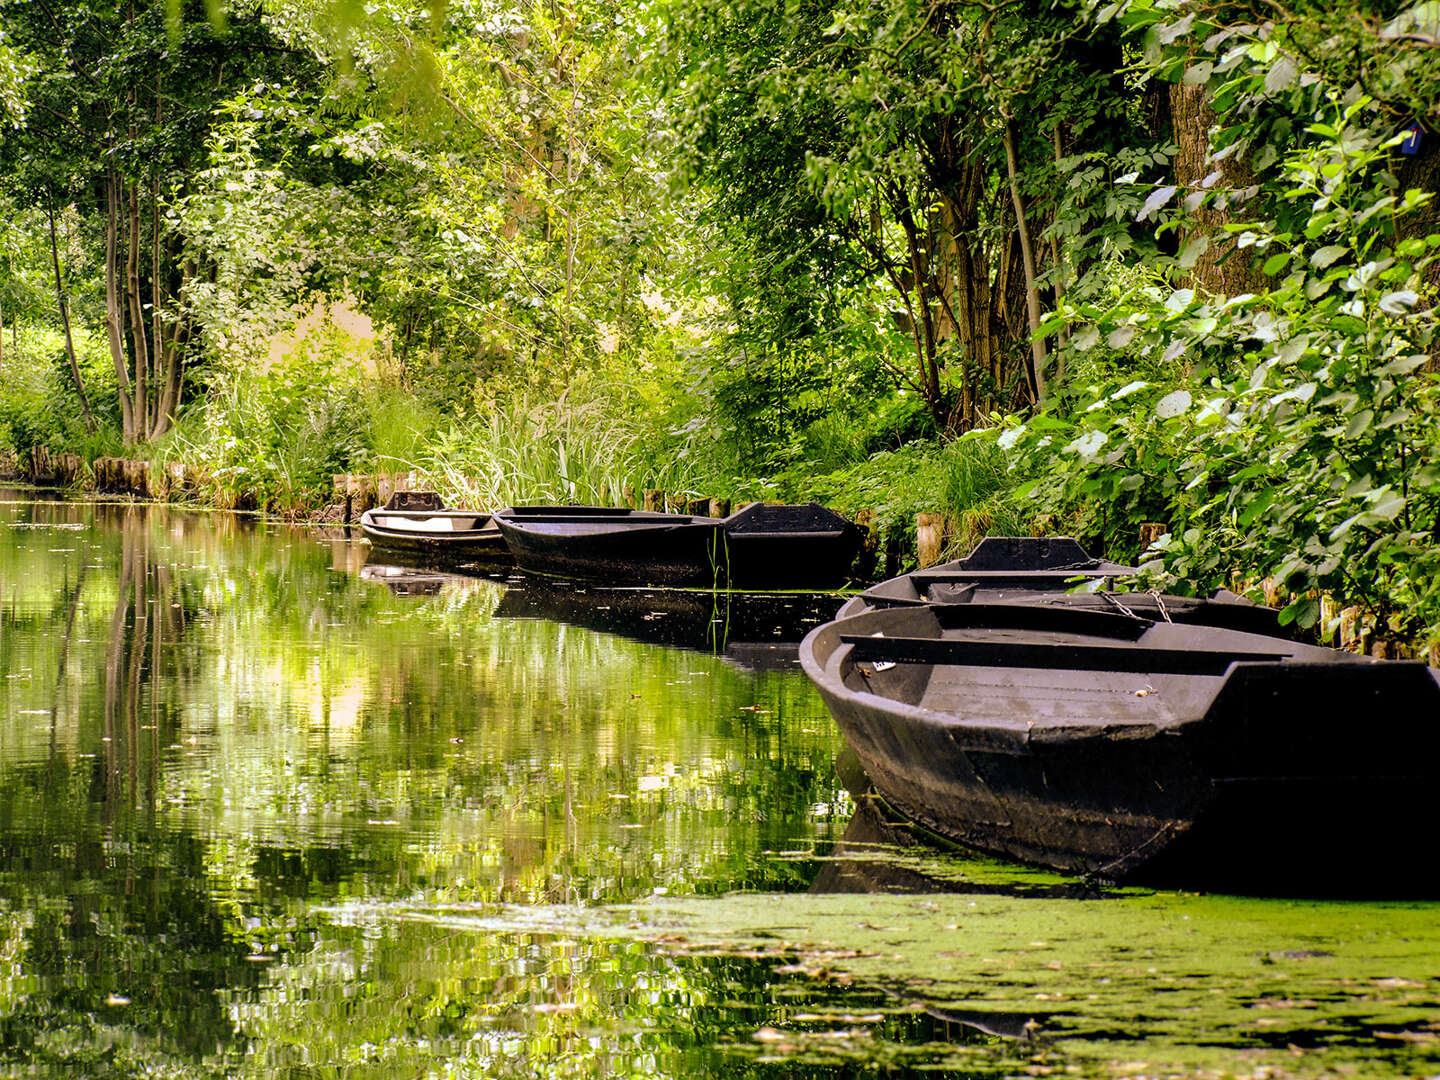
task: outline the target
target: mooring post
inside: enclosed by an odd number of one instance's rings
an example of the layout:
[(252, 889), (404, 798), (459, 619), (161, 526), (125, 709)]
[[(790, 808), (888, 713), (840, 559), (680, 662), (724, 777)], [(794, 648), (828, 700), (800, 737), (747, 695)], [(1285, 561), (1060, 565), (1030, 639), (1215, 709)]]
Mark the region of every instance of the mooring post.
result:
[(859, 580), (868, 580), (873, 577), (878, 558), (879, 543), (874, 510), (867, 508), (862, 508), (856, 512), (854, 518), (855, 524), (863, 530), (861, 542), (852, 570), (852, 576)]
[(376, 485), (375, 478), (369, 476), (361, 475), (355, 478), (357, 486), (356, 498), (360, 513), (364, 512), (373, 508), (377, 505), (376, 498)]
[(150, 472), (149, 462), (141, 460), (128, 460), (123, 463), (126, 487), (131, 494), (147, 498), (151, 495)]
[(1333, 640), (1340, 615), (1338, 603), (1329, 593), (1320, 595), (1319, 636), (1322, 643), (1327, 643)]
[(1161, 522), (1144, 522), (1139, 527), (1139, 540), (1140, 550), (1142, 554), (1146, 551), (1158, 540), (1170, 531), (1168, 524)]
[(1265, 602), (1268, 606), (1275, 607), (1281, 606), (1282, 591), (1274, 576), (1268, 576), (1261, 581)]
[(1360, 617), (1361, 609), (1357, 606), (1350, 606), (1341, 610), (1339, 614), (1339, 630), (1340, 648), (1352, 652), (1361, 651), (1359, 645), (1361, 638), (1361, 621)]
[(917, 540), (917, 566), (922, 569), (933, 565), (939, 561), (943, 542), (943, 515), (932, 513), (920, 513), (916, 517)]

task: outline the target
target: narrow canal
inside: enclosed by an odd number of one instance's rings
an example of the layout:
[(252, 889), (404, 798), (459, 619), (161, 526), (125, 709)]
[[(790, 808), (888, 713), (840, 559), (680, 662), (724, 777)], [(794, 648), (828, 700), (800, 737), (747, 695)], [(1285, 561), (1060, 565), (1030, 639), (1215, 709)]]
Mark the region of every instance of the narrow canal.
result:
[[(1440, 903), (1248, 898), (1107, 888), (958, 854), (927, 854), (870, 801), (846, 793), (841, 738), (782, 642), (832, 611), (835, 601), (587, 591), (364, 568), (365, 546), (287, 527), (158, 507), (61, 503), (6, 491), (0, 518), (0, 1075), (55, 1077), (965, 1076), (1440, 1076)], [(1395, 822), (1414, 833), (1416, 858), (1436, 859), (1435, 822)]]

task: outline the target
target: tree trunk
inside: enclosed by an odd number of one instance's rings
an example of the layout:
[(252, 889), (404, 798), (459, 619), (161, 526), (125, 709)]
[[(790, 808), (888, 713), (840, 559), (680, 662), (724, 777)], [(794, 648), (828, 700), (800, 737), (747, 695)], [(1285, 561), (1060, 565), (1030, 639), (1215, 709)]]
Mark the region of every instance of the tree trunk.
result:
[(120, 298), (118, 256), (119, 179), (113, 172), (107, 173), (105, 195), (106, 228), (105, 249), (106, 326), (109, 345), (116, 376), (122, 415), (122, 431), (127, 446), (136, 442), (137, 432), (131, 394), (131, 387), (125, 353)]
[[(1209, 105), (1204, 87), (1181, 82), (1170, 87), (1169, 100), (1172, 131), (1177, 150), (1173, 167), (1175, 180), (1183, 194), (1200, 190), (1203, 180), (1215, 170), (1221, 174), (1211, 186), (1218, 189), (1238, 190), (1256, 183), (1254, 173), (1234, 155), (1217, 164), (1209, 160), (1210, 130), (1218, 121)], [(1234, 239), (1224, 233), (1223, 226), (1232, 219), (1229, 211), (1201, 207), (1191, 215), (1194, 225), (1181, 236), (1182, 245), (1201, 235), (1209, 237), (1209, 246), (1189, 272), (1190, 284), (1204, 291), (1227, 296), (1264, 291), (1267, 281), (1255, 265), (1250, 250), (1236, 248)]]
[(57, 304), (63, 331), (66, 354), (80, 403), (86, 430), (93, 433), (96, 426), (79, 367), (74, 345), (67, 302), (64, 290), (60, 264), (53, 202), (47, 199), (47, 209)]
[[(1395, 174), (1400, 190), (1418, 189), (1431, 194), (1432, 198), (1414, 212), (1401, 217), (1397, 222), (1396, 241), (1425, 236), (1440, 231), (1440, 155), (1431, 150), (1414, 157), (1398, 156), (1392, 159)], [(1425, 276), (1432, 288), (1440, 291), (1440, 260), (1434, 260), (1429, 266)], [(1429, 363), (1426, 370), (1432, 372), (1440, 371), (1440, 338), (1432, 343)], [(1440, 133), (1430, 132), (1425, 136), (1427, 140), (1440, 139)]]
[[(1059, 237), (1055, 232), (1052, 225), (1052, 255), (1055, 276), (1053, 288), (1054, 308), (1059, 309), (1064, 298), (1064, 291), (1068, 283), (1063, 248)], [(1057, 333), (1057, 349), (1052, 377), (1057, 382), (1063, 379), (1065, 351), (1069, 338), (1067, 325), (1062, 324)], [(1052, 141), (1056, 174), (1061, 175), (1061, 163), (1063, 159), (1063, 139), (1061, 125), (1057, 122), (1052, 131)]]
[(189, 340), (189, 322), (183, 322), (176, 325), (169, 343), (166, 348), (164, 361), (165, 373), (163, 390), (150, 435), (151, 440), (158, 439), (169, 431), (173, 425), (179, 405), (183, 373), (183, 351)]
[(1004, 122), (1003, 135), (1009, 188), (1015, 212), (1024, 274), (1027, 318), (1031, 339), (1031, 352), (1032, 358), (1030, 375), (1037, 402), (1043, 401), (1046, 395), (1046, 382), (1044, 368), (1047, 354), (1044, 338), (1039, 335), (1040, 312), (1035, 263), (1024, 205), (1019, 187), (1017, 157), (1012, 123), (1008, 115)]
[(134, 382), (133, 407), (137, 434), (143, 437), (149, 431), (149, 386), (150, 352), (148, 346), (148, 333), (144, 316), (139, 273), (141, 230), (138, 190), (139, 186), (137, 181), (129, 186), (126, 217), (128, 236), (125, 291), (134, 359)]
[[(165, 377), (164, 332), (162, 317), (164, 280), (161, 273), (162, 255), (158, 183), (158, 175), (152, 174), (150, 190), (151, 257), (150, 276), (151, 309), (150, 318), (153, 355), (153, 380), (156, 385), (157, 398), (164, 392), (161, 380)], [(151, 439), (155, 437), (154, 429), (161, 422), (157, 410), (151, 410)]]
[[(1004, 261), (987, 252), (980, 228), (980, 201), (984, 192), (979, 169), (973, 166), (941, 196), (940, 210), (942, 243), (939, 252), (947, 317), (954, 329), (962, 358), (961, 395), (947, 428), (966, 431), (1001, 404), (1000, 394), (1018, 374), (1009, 362), (1014, 337), (1000, 310), (1010, 289)], [(1025, 399), (1029, 398), (1029, 380), (1025, 381)]]
[[(932, 301), (934, 290), (930, 285), (932, 275), (931, 238), (922, 234), (907, 193), (897, 185), (892, 191), (893, 208), (906, 236), (909, 279), (906, 302), (910, 304), (908, 292), (914, 290), (914, 304), (909, 306), (914, 326), (914, 337), (921, 383), (927, 403), (940, 424), (944, 422), (944, 404), (941, 391), (937, 353), (936, 313)], [(903, 278), (897, 282), (897, 287), (903, 287)]]
[[(152, 246), (152, 320), (155, 355), (154, 369), (158, 399), (151, 415), (151, 425), (148, 437), (152, 440), (160, 438), (173, 427), (179, 403), (183, 377), (183, 351), (189, 337), (189, 325), (182, 318), (171, 325), (167, 339), (166, 326), (159, 313), (166, 298), (159, 269), (164, 252), (158, 241), (160, 222), (157, 191), (152, 191), (156, 198), (152, 206), (152, 223), (157, 239)], [(182, 293), (191, 268), (187, 263), (180, 266), (180, 289)], [(171, 258), (179, 257), (172, 238)]]

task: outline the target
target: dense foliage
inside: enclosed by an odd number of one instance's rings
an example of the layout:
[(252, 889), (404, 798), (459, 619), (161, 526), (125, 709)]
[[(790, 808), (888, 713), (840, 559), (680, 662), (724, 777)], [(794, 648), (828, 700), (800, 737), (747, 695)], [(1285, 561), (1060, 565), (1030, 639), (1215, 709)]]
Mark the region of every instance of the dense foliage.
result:
[[(1181, 95), (1202, 86), (1218, 123), (1207, 154), (1213, 168), (1196, 183), (1176, 183), (1176, 177), (1128, 176), (1148, 192), (1141, 215), (1182, 236), (1176, 259), (1116, 290), (1107, 302), (1063, 307), (1053, 316), (1074, 326), (1073, 348), (1089, 367), (1056, 407), (999, 436), (1002, 445), (1017, 449), (1036, 478), (1026, 493), (1047, 508), (1070, 507), (1087, 530), (1134, 544), (1139, 520), (1169, 524), (1151, 567), (1166, 584), (1199, 590), (1229, 584), (1233, 575), (1272, 576), (1287, 593), (1286, 616), (1308, 627), (1319, 619), (1322, 593), (1362, 603), (1380, 622), (1383, 636), (1424, 637), (1440, 628), (1435, 578), (1439, 519), (1435, 291), (1440, 239), (1435, 217), (1433, 160), (1401, 153), (1411, 116), (1365, 93), (1364, 85), (1335, 86), (1288, 28), (1264, 24), (1218, 26), (1138, 3), (1123, 16), (1145, 35), (1156, 74), (1176, 77)], [(1200, 258), (1217, 248), (1234, 267), (1197, 268)], [(1401, 81), (1409, 69), (1403, 48), (1386, 72)]]
[(0, 150), (6, 211), (0, 251), (0, 436), (7, 446), (137, 453), (200, 466), (215, 497), (299, 511), (324, 501), (332, 472), (419, 470), (454, 498), (618, 500), (627, 488), (740, 497), (818, 497), (900, 527), (922, 509), (949, 513), (957, 546), (987, 531), (1054, 527), (1134, 557), (1142, 522), (1165, 523), (1148, 570), (1170, 587), (1196, 590), (1271, 577), (1287, 592), (1288, 618), (1315, 624), (1322, 594), (1365, 606), (1388, 634), (1420, 643), (1440, 637), (1435, 299), (1440, 283), (1440, 4), (1405, 0), (1202, 5), (1193, 0), (759, 3), (741, 0), (532, 3), (50, 2), (0, 1)]

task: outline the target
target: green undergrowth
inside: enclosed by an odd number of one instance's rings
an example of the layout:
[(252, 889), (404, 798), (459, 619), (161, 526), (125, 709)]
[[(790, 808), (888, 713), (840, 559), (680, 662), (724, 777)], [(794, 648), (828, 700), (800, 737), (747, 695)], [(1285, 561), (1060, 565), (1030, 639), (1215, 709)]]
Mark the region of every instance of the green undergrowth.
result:
[(945, 550), (950, 555), (964, 555), (984, 536), (1031, 534), (1035, 515), (1015, 498), (1016, 478), (1008, 471), (1005, 459), (992, 440), (964, 437), (954, 440), (926, 440), (883, 451), (827, 473), (789, 472), (772, 479), (738, 483), (737, 491), (745, 497), (793, 501), (814, 499), (852, 517), (863, 511), (870, 511), (873, 527), (886, 537), (894, 536), (903, 552), (914, 552), (917, 514), (938, 513), (945, 517)]
[(868, 512), (873, 528), (906, 554), (914, 551), (916, 514), (944, 514), (948, 551), (964, 554), (984, 535), (1030, 532), (1032, 515), (1012, 497), (1015, 483), (992, 439), (920, 440), (852, 460), (854, 453), (825, 461), (808, 458), (768, 477), (741, 476), (714, 424), (667, 413), (665, 401), (636, 402), (641, 391), (624, 383), (580, 382), (559, 397), (524, 388), (463, 410), (446, 409), (414, 393), (358, 380), (321, 380), (313, 364), (300, 357), (262, 374), (251, 372), (214, 387), (204, 405), (189, 411), (166, 437), (144, 446), (125, 448), (112, 424), (90, 437), (74, 431), (55, 448), (76, 451), (88, 462), (105, 455), (144, 458), (157, 478), (172, 463), (189, 467), (192, 485), (174, 498), (229, 508), (252, 508), (292, 517), (313, 513), (334, 501), (335, 474), (411, 474), (414, 486), (438, 490), (450, 504), (485, 509), (516, 503), (621, 504), (654, 488), (675, 499), (726, 498), (737, 506), (748, 500), (818, 501), (852, 517)]

